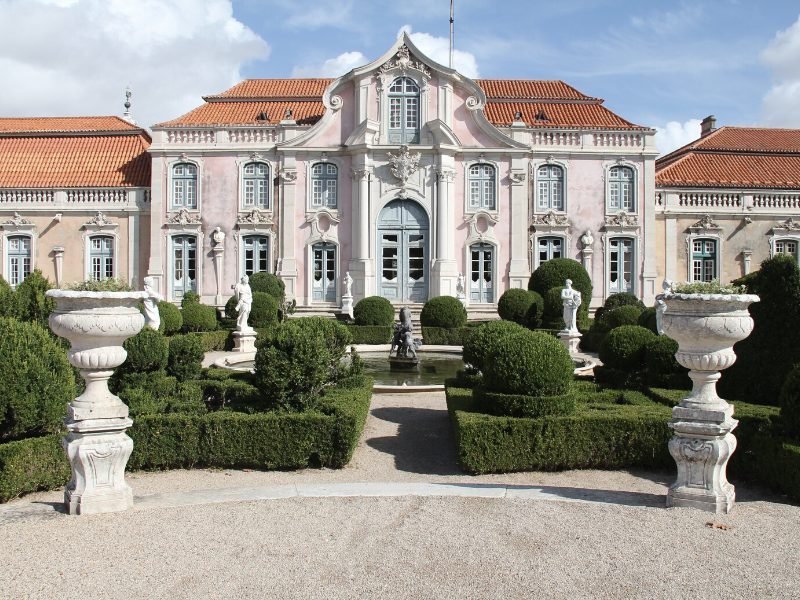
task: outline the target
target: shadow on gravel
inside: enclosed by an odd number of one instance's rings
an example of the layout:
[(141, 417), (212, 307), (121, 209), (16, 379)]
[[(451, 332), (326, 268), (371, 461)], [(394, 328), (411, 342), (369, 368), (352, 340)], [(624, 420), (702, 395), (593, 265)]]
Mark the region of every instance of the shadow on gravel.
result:
[(399, 426), (397, 435), (370, 439), (366, 440), (366, 444), (376, 450), (394, 456), (396, 470), (422, 474), (445, 475), (459, 475), (463, 473), (458, 466), (454, 443), (447, 411), (426, 408), (404, 407), (384, 407), (373, 409), (372, 414), (375, 418), (395, 423)]

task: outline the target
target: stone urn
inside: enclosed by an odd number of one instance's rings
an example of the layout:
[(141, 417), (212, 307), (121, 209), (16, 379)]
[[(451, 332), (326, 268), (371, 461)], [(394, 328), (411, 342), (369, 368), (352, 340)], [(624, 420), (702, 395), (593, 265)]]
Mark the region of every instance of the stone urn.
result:
[(141, 330), (145, 319), (137, 305), (149, 296), (147, 292), (98, 292), (50, 290), (45, 294), (56, 301), (56, 307), (49, 317), (49, 327), (59, 336), (69, 340), (71, 347), (68, 353), (69, 362), (79, 370), (86, 384), (85, 391), (69, 404), (65, 423), (68, 433), (63, 442), (72, 470), (72, 477), (65, 490), (65, 504), (69, 514), (84, 514), (125, 510), (133, 505), (132, 490), (124, 480), (125, 467), (133, 448), (133, 441), (124, 433), (133, 423), (128, 417), (128, 407), (108, 389), (108, 381), (116, 368), (123, 363), (127, 355), (121, 344)]
[(677, 479), (668, 491), (667, 506), (688, 506), (714, 512), (729, 512), (735, 501), (734, 486), (727, 481), (726, 466), (736, 447), (736, 437), (731, 433), (739, 423), (733, 417), (733, 407), (717, 395), (716, 384), (720, 377), (720, 371), (731, 366), (737, 360), (732, 345), (748, 336), (754, 327), (747, 306), (760, 300), (757, 295), (739, 294), (684, 294), (667, 291), (659, 299), (664, 301), (666, 307), (662, 320), (663, 333), (678, 343), (677, 361), (689, 370), (689, 376), (693, 382), (693, 390), (673, 410), (670, 426), (675, 434), (669, 443), (669, 450), (677, 465)]

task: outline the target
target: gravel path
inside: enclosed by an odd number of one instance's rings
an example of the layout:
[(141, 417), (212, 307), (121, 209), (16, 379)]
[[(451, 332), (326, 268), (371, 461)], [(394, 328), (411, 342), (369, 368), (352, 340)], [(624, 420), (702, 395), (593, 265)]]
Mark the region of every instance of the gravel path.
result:
[[(0, 598), (60, 598), (73, 595), (97, 598), (518, 598), (739, 598), (800, 598), (800, 509), (752, 488), (737, 486), (739, 502), (731, 515), (717, 516), (690, 509), (662, 508), (670, 473), (579, 471), (470, 477), (459, 472), (442, 393), (375, 395), (363, 438), (350, 465), (341, 470), (308, 470), (297, 472), (258, 472), (211, 470), (133, 473), (128, 478), (138, 499), (136, 511), (73, 518), (55, 511), (61, 492), (34, 494), (0, 507)], [(386, 497), (325, 495), (325, 489), (413, 489), (447, 485), (447, 494), (504, 491), (496, 497), (390, 495)], [(258, 489), (300, 490), (310, 497), (257, 495)], [(241, 502), (247, 495), (277, 499)]]

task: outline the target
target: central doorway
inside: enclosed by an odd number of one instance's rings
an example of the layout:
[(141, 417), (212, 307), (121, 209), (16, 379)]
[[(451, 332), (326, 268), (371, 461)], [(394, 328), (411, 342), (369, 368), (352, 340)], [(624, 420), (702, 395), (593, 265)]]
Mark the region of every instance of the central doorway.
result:
[(419, 203), (407, 199), (398, 199), (390, 202), (384, 207), (379, 216), (377, 225), (378, 261), (378, 294), (391, 301), (421, 303), (427, 301), (428, 287), (429, 227), (427, 214)]

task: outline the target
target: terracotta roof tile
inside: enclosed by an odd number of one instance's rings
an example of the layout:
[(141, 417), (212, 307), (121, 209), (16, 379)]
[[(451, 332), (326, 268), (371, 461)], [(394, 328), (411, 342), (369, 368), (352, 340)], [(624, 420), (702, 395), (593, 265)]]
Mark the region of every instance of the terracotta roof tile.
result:
[(585, 100), (597, 100), (582, 93), (560, 80), (512, 80), (480, 79), (476, 81), (484, 91), (488, 99), (496, 98), (513, 99), (562, 99)]
[(486, 116), (491, 123), (497, 126), (510, 126), (516, 112), (521, 112), (523, 121), (530, 127), (598, 128), (603, 127), (618, 129), (644, 129), (625, 120), (599, 104), (575, 103), (552, 103), (542, 102), (538, 103), (522, 102), (517, 103), (509, 102), (494, 103), (488, 102), (485, 111)]
[(207, 100), (234, 98), (308, 98), (321, 99), (325, 89), (334, 80), (327, 78), (305, 79), (248, 79), (217, 95), (203, 97)]
[[(263, 101), (209, 102), (174, 120), (158, 124), (157, 127), (247, 124), (275, 125), (285, 118), (287, 109), (292, 109), (292, 118), (302, 125), (310, 125), (317, 122), (322, 116), (325, 110), (321, 100), (316, 101)], [(265, 113), (269, 120), (263, 121), (258, 118), (261, 113)]]
[(724, 126), (690, 144), (690, 147), (695, 149), (745, 151), (750, 150), (760, 152), (800, 152), (800, 129), (781, 129), (736, 127)]
[(69, 136), (45, 135), (32, 135), (18, 136), (0, 135), (0, 188), (97, 187), (150, 187), (150, 157), (147, 151), (151, 138), (142, 130), (138, 135), (124, 134)]
[(19, 118), (0, 118), (0, 133), (27, 133), (38, 132), (55, 134), (65, 132), (125, 131), (136, 131), (141, 129), (117, 116), (99, 116), (97, 117), (41, 117)]

